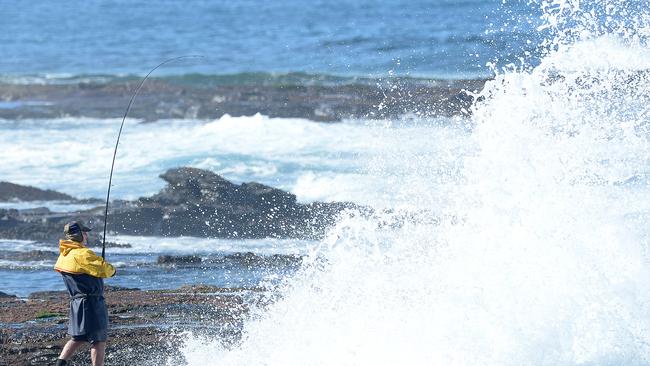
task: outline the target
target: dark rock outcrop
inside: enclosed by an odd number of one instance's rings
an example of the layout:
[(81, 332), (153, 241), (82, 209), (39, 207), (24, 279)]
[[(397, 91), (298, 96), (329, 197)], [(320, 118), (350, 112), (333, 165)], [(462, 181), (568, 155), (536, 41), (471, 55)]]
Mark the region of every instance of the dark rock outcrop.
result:
[[(65, 201), (73, 203), (82, 203), (89, 204), (100, 203), (103, 201), (99, 199), (79, 199), (63, 193), (51, 190), (45, 190), (30, 186), (24, 186), (8, 182), (0, 181), (0, 201), (6, 202), (9, 201), (24, 201), (28, 202), (33, 201)], [(31, 209), (32, 213), (37, 214), (41, 214), (48, 209), (42, 207)], [(27, 214), (27, 211), (23, 209), (23, 214)]]
[[(320, 238), (335, 221), (342, 211), (352, 209), (367, 213), (372, 210), (349, 203), (328, 203), (318, 202), (307, 204), (299, 204), (293, 194), (255, 182), (235, 184), (212, 172), (194, 168), (183, 167), (169, 170), (160, 176), (168, 183), (158, 194), (133, 201), (121, 201), (112, 203), (108, 218), (108, 230), (112, 234), (230, 238)], [(96, 229), (94, 233), (99, 233), (103, 225), (103, 207), (99, 206), (93, 209), (79, 212), (54, 213), (47, 211), (37, 214), (32, 211), (28, 214), (18, 210), (0, 209), (0, 237), (9, 239), (56, 240), (60, 235), (64, 224), (73, 219), (81, 219)], [(100, 239), (95, 235), (95, 244)]]
[(6, 250), (4, 251), (0, 251), (0, 259), (6, 260), (19, 261), (32, 261), (55, 260), (58, 256), (58, 252), (51, 251), (37, 250), (33, 250), (25, 252), (17, 251)]
[(303, 257), (296, 255), (285, 255), (281, 254), (265, 255), (261, 255), (250, 252), (244, 253), (236, 253), (220, 256), (213, 255), (208, 257), (205, 262), (213, 264), (234, 264), (240, 266), (249, 268), (276, 267), (295, 267), (301, 264)]
[(0, 292), (0, 298), (16, 298), (16, 296), (14, 295), (8, 294), (1, 291)]
[[(481, 90), (486, 80), (414, 80), (404, 79), (372, 80), (358, 83), (334, 85), (224, 85), (205, 86), (181, 84), (154, 78), (144, 84), (137, 102), (130, 111), (130, 117), (151, 121), (163, 118), (189, 118), (212, 119), (228, 114), (233, 116), (252, 115), (258, 113), (271, 117), (306, 118), (315, 121), (338, 121), (348, 118), (365, 118), (382, 119), (413, 113), (424, 116), (455, 115), (467, 113), (473, 100), (464, 90), (474, 91)], [(94, 83), (29, 85), (0, 83), (0, 93), (6, 102), (12, 103), (12, 108), (0, 108), (0, 118), (10, 119), (33, 118), (55, 118), (63, 115), (102, 118), (121, 117), (122, 112), (139, 80)]]
[(56, 214), (50, 214), (38, 216), (30, 215), (23, 215), (20, 210), (12, 209), (0, 209), (0, 238), (9, 239), (20, 239), (42, 241), (49, 241), (56, 240), (61, 236), (63, 226), (67, 221), (76, 217), (76, 215), (80, 217), (86, 217), (86, 215), (72, 212)]
[(182, 256), (162, 255), (157, 258), (157, 264), (197, 264), (202, 262), (201, 257), (192, 255)]
[(44, 190), (29, 186), (20, 185), (8, 182), (0, 181), (0, 201), (10, 201), (14, 200), (25, 201), (52, 201), (56, 200), (67, 201), (76, 201), (75, 198), (66, 194), (50, 190)]
[(305, 205), (297, 203), (295, 195), (284, 191), (257, 183), (244, 183), (237, 185), (209, 171), (185, 167), (170, 170), (160, 176), (169, 184), (155, 196), (143, 198), (112, 212), (109, 218), (109, 228), (114, 232), (138, 235), (184, 236), (233, 238), (265, 238), (269, 237), (282, 238), (312, 238), (319, 237), (329, 225), (335, 221), (335, 216), (345, 209), (359, 207), (350, 203), (322, 203)]

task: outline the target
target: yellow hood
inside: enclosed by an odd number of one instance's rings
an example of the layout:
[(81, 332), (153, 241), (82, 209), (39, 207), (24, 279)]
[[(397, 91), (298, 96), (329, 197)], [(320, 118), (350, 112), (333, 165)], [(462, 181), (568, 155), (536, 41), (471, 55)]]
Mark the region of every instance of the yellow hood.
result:
[(103, 259), (81, 243), (70, 240), (60, 240), (59, 246), (60, 254), (55, 266), (55, 271), (77, 274), (86, 274), (101, 278), (105, 278), (112, 277), (115, 273), (115, 268)]
[(60, 240), (59, 245), (60, 254), (64, 256), (68, 255), (72, 249), (74, 249), (85, 248), (85, 247), (82, 243), (71, 240)]

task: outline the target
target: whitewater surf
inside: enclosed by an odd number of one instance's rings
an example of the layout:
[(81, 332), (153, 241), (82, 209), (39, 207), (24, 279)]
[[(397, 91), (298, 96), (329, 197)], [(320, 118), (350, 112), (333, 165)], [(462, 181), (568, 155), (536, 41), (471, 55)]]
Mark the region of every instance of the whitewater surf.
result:
[(648, 365), (650, 361), (650, 271), (647, 218), (650, 214), (648, 178), (650, 95), (648, 11), (618, 0), (588, 4), (569, 1), (543, 2), (544, 20), (553, 37), (542, 45), (546, 55), (534, 66), (525, 60), (499, 72), (476, 98), (471, 117), (464, 123), (428, 127), (431, 136), (451, 132), (449, 141), (465, 141), (458, 150), (444, 141), (447, 165), (431, 164), (436, 155), (400, 153), (397, 148), (378, 152), (365, 168), (371, 171), (390, 170), (390, 195), (402, 198), (398, 209), (434, 208), (440, 220), (434, 223), (416, 220), (398, 228), (378, 225), (378, 221), (353, 215), (342, 219), (334, 231), (310, 254), (313, 262), (283, 284), (277, 303), (252, 312), (239, 343), (225, 346), (215, 339), (189, 335), (182, 352), (189, 365), (520, 365)]

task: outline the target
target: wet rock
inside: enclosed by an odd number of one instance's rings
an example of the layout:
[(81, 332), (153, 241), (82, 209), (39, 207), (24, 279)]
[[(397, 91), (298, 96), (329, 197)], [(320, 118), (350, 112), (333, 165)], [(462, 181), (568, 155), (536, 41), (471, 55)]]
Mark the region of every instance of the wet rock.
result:
[(110, 228), (114, 231), (127, 234), (175, 236), (219, 237), (228, 238), (261, 238), (270, 237), (285, 238), (289, 237), (310, 238), (319, 237), (342, 210), (358, 207), (350, 203), (323, 203), (311, 205), (298, 204), (293, 194), (255, 182), (237, 185), (212, 172), (200, 169), (183, 167), (169, 170), (161, 176), (168, 184), (161, 192), (153, 196), (139, 199), (134, 205), (112, 212), (112, 221), (121, 223)]
[(157, 264), (194, 264), (201, 263), (202, 261), (201, 257), (197, 256), (190, 255), (184, 256), (162, 255), (157, 258)]
[(20, 215), (23, 216), (38, 216), (47, 215), (51, 213), (51, 211), (46, 207), (34, 207), (36, 208), (23, 209), (19, 210)]
[[(106, 248), (132, 248), (132, 245), (127, 243), (117, 243), (109, 241), (108, 240), (105, 244)], [(98, 244), (100, 243), (96, 243), (94, 244)]]
[[(105, 296), (110, 320), (107, 364), (122, 365), (167, 364), (185, 364), (175, 345), (181, 344), (183, 331), (191, 331), (227, 345), (237, 341), (241, 335), (241, 325), (248, 312), (247, 304), (263, 295), (256, 289), (229, 289), (200, 285), (194, 285), (172, 290), (141, 291), (134, 289), (118, 289), (106, 286)], [(65, 291), (40, 293), (39, 295), (28, 299), (0, 298), (0, 365), (52, 365), (69, 337), (66, 333), (66, 317), (43, 317), (35, 321), (35, 315), (50, 313), (67, 314), (69, 297)], [(71, 362), (76, 365), (90, 363), (87, 347), (75, 355)]]
[[(87, 204), (99, 204), (103, 202), (102, 200), (93, 198), (85, 199), (79, 199), (61, 192), (50, 190), (45, 190), (30, 186), (26, 186), (8, 182), (0, 181), (0, 201), (6, 202), (13, 201), (23, 201), (27, 202), (36, 201), (64, 201), (72, 203)], [(24, 215), (37, 214), (45, 214), (49, 212), (48, 208), (42, 207), (20, 210), (20, 214)]]
[(47, 300), (66, 299), (67, 297), (68, 296), (66, 292), (62, 291), (37, 291), (31, 293), (28, 298), (30, 299), (37, 300)]
[(140, 291), (140, 289), (138, 288), (132, 288), (120, 286), (112, 285), (105, 285), (104, 288), (105, 292), (109, 292), (126, 291)]
[(205, 262), (216, 264), (233, 264), (248, 267), (266, 267), (270, 266), (281, 267), (291, 267), (300, 265), (303, 257), (295, 255), (287, 255), (277, 254), (265, 256), (256, 254), (251, 252), (246, 252), (244, 253), (236, 253), (220, 256), (213, 255), (208, 257)]
[[(486, 80), (429, 80), (425, 81), (412, 79), (368, 80), (336, 85), (315, 85), (275, 84), (194, 86), (177, 84), (158, 79), (148, 79), (140, 93), (148, 98), (139, 98), (130, 111), (130, 117), (144, 119), (148, 121), (174, 117), (212, 119), (228, 114), (232, 116), (252, 115), (258, 113), (271, 117), (298, 118), (330, 122), (350, 118), (370, 118), (383, 119), (413, 113), (424, 116), (457, 115), (469, 110), (472, 100), (463, 90), (476, 91), (481, 90)], [(133, 81), (114, 81), (106, 84), (94, 83), (30, 85), (0, 84), (0, 93), (5, 99), (14, 101), (15, 108), (0, 109), (0, 118), (10, 119), (31, 118), (54, 118), (62, 115), (107, 118), (120, 117), (133, 89)], [(38, 105), (20, 102), (34, 100), (45, 102)]]
[(0, 229), (10, 227), (17, 225), (20, 221), (20, 215), (18, 210), (14, 209), (0, 209)]
[(0, 291), (0, 298), (15, 298), (16, 296), (11, 294), (3, 293), (5, 292)]
[[(185, 236), (227, 238), (292, 238), (313, 239), (321, 237), (343, 211), (352, 210), (368, 214), (373, 210), (346, 202), (299, 204), (293, 194), (255, 182), (235, 184), (210, 171), (194, 168), (181, 167), (169, 170), (160, 176), (168, 183), (159, 193), (149, 197), (144, 197), (134, 201), (121, 201), (111, 206), (107, 228), (111, 234), (169, 236)], [(61, 235), (63, 225), (74, 218), (84, 220), (89, 226), (99, 228), (103, 226), (103, 208), (99, 207), (81, 212), (49, 213), (22, 215), (18, 211), (0, 210), (0, 237), (10, 239), (26, 239), (46, 241), (56, 241)], [(91, 235), (91, 246), (102, 246), (96, 235)]]
[(209, 285), (200, 284), (196, 285), (184, 285), (179, 288), (179, 292), (192, 293), (217, 293), (226, 291), (230, 291), (229, 289), (225, 289), (217, 286)]
[(54, 260), (58, 257), (58, 253), (53, 251), (35, 250), (25, 252), (15, 251), (11, 251), (8, 250), (4, 251), (0, 251), (0, 259), (6, 260), (17, 261), (33, 261)]
[(71, 196), (51, 190), (44, 190), (29, 186), (24, 186), (4, 181), (0, 183), (0, 201), (10, 201), (14, 200), (25, 201), (50, 201), (54, 200), (69, 201), (75, 201), (76, 199)]

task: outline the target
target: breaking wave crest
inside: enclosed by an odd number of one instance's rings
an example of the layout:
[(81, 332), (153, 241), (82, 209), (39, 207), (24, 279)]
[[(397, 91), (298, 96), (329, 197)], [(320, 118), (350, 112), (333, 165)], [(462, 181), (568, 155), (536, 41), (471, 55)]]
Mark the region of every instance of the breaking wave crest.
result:
[(266, 309), (253, 310), (238, 345), (227, 347), (212, 339), (190, 337), (182, 352), (190, 365), (210, 364), (217, 359), (220, 365), (393, 365), (398, 364), (493, 365), (645, 365), (650, 363), (650, 285), (649, 232), (643, 219), (650, 211), (647, 184), (625, 185), (631, 177), (648, 175), (649, 164), (650, 68), (646, 12), (632, 13), (623, 1), (600, 2), (583, 10), (573, 1), (543, 2), (548, 26), (555, 29), (556, 38), (544, 45), (549, 51), (537, 67), (513, 69), (499, 75), (478, 95), (472, 118), (471, 142), (476, 150), (462, 157), (462, 167), (442, 186), (416, 178), (411, 173), (427, 167), (425, 159), (405, 159), (398, 155), (381, 155), (372, 163), (410, 166), (397, 178), (404, 197), (410, 197), (415, 206), (438, 199), (430, 191), (441, 188), (448, 196), (445, 205), (437, 205), (439, 221), (411, 222), (395, 228), (353, 214), (343, 219), (311, 256), (313, 261), (281, 288), (282, 298)]

